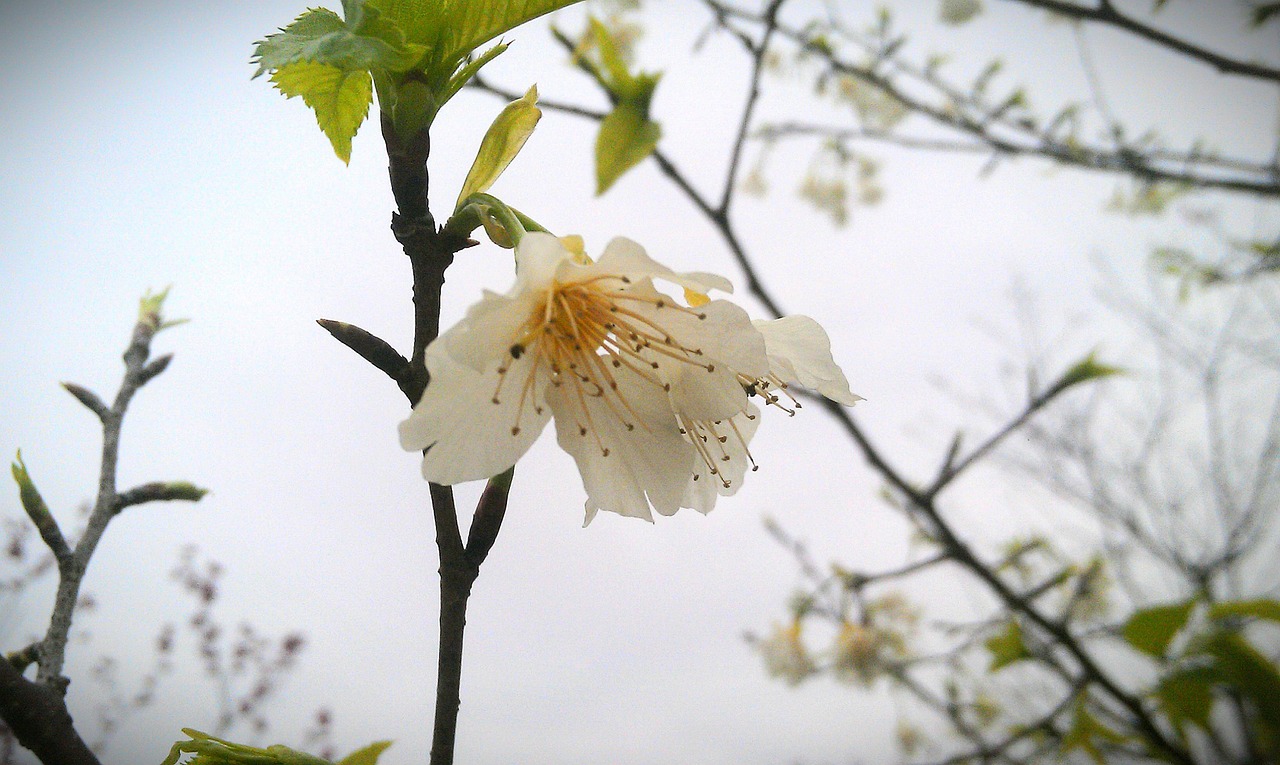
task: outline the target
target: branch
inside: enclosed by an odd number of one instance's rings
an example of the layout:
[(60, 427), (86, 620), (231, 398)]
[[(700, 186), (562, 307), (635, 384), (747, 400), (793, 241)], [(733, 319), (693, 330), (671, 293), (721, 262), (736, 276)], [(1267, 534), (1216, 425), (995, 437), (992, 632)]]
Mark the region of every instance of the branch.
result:
[(114, 507), (114, 512), (118, 513), (128, 507), (140, 504), (157, 501), (186, 501), (195, 502), (201, 500), (209, 491), (187, 482), (151, 482), (136, 487), (118, 495)]
[(318, 319), (317, 323), (339, 341), (396, 382), (400, 389), (408, 395), (413, 385), (409, 361), (384, 340), (352, 324), (326, 319)]
[[(973, 139), (989, 151), (1008, 156), (1037, 156), (1077, 168), (1128, 175), (1146, 183), (1165, 182), (1201, 188), (1215, 188), (1266, 197), (1280, 196), (1280, 171), (1275, 166), (1229, 160), (1221, 163), (1196, 151), (1181, 154), (1155, 150), (1148, 152), (1129, 146), (1105, 149), (1055, 137), (1048, 128), (1038, 128), (1034, 122), (1005, 113), (1001, 107), (991, 107), (962, 90), (940, 80), (932, 70), (917, 68), (864, 42), (875, 63), (861, 66), (841, 59), (830, 45), (813, 45), (814, 32), (778, 24), (777, 33), (803, 47), (806, 53), (822, 59), (834, 74), (846, 75), (881, 90), (909, 111)], [(883, 69), (890, 64), (894, 73), (903, 75), (936, 92), (943, 103), (931, 104), (899, 87)], [(763, 15), (744, 11), (715, 0), (702, 0), (717, 15), (761, 26), (770, 23)], [(1236, 176), (1193, 171), (1195, 167), (1236, 171)], [(754, 49), (743, 43), (749, 55), (754, 55)], [(903, 139), (909, 144), (920, 139)]]
[(1280, 69), (1231, 58), (1194, 44), (1137, 21), (1117, 11), (1109, 0), (1102, 0), (1098, 7), (1091, 8), (1060, 0), (1011, 0), (1030, 6), (1043, 9), (1073, 19), (1093, 22), (1118, 28), (1184, 56), (1208, 64), (1222, 73), (1260, 79), (1280, 83)]
[(31, 751), (46, 765), (100, 765), (99, 761), (76, 731), (61, 694), (48, 687), (26, 679), (10, 661), (0, 661), (0, 717), (15, 735), (19, 743)]

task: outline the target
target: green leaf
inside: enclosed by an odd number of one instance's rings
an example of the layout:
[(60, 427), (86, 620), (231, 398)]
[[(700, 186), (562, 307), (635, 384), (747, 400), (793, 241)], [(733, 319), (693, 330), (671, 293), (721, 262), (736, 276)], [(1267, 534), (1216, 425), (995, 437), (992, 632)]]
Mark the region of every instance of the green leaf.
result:
[(603, 23), (592, 17), (590, 21), (590, 31), (596, 42), (605, 71), (599, 73), (603, 85), (619, 99), (628, 100), (635, 98), (635, 93), (637, 78), (629, 72), (612, 36)]
[(18, 450), (15, 461), (11, 465), (12, 475), (19, 488), (20, 500), (24, 509), (33, 522), (40, 526), (42, 522), (52, 522), (52, 516), (40, 493), (31, 478), (22, 458), (20, 449)]
[(356, 751), (339, 761), (336, 765), (376, 765), (378, 759), (381, 753), (391, 745), (392, 741), (380, 741), (371, 744)]
[(306, 104), (315, 111), (318, 124), (329, 139), (337, 155), (346, 163), (350, 161), (351, 141), (367, 114), (372, 98), (371, 74), (365, 70), (349, 71), (331, 65), (309, 62), (299, 62), (282, 67), (272, 75), (271, 80), (288, 97), (301, 96)]
[(1123, 373), (1123, 369), (1099, 363), (1096, 359), (1096, 353), (1092, 352), (1068, 369), (1056, 383), (1049, 388), (1049, 395), (1055, 395), (1073, 386), (1092, 380), (1111, 376)]
[(1019, 622), (1010, 620), (1003, 631), (985, 641), (985, 645), (992, 656), (992, 660), (989, 671), (994, 672), (1010, 664), (1033, 657), (1024, 642), (1021, 628)]
[(1253, 705), (1257, 712), (1253, 727), (1259, 749), (1280, 756), (1280, 670), (1237, 632), (1215, 632), (1204, 641), (1202, 651), (1214, 659), (1213, 668), (1220, 680)]
[(1232, 617), (1251, 617), (1280, 623), (1280, 601), (1269, 599), (1258, 599), (1249, 601), (1229, 601), (1217, 603), (1210, 606), (1208, 613), (1211, 619), (1216, 620)]
[(329, 64), (345, 71), (383, 69), (390, 71), (407, 71), (427, 50), (421, 45), (407, 43), (401, 30), (391, 21), (382, 17), (377, 10), (349, 0), (343, 3), (349, 19), (345, 21), (332, 11), (321, 8), (308, 10), (287, 27), (257, 43), (253, 59), (258, 65), (254, 77), (300, 62)]
[(449, 18), (448, 31), (445, 36), (446, 46), (465, 56), (480, 46), (501, 34), (547, 13), (575, 4), (578, 0), (451, 0), (440, 2)]
[(455, 209), (460, 209), (465, 199), (473, 194), (488, 190), (519, 152), (533, 131), (541, 116), (541, 112), (537, 105), (537, 88), (533, 85), (523, 97), (508, 104), (495, 119), (486, 133), (460, 192)]
[(1118, 744), (1127, 741), (1126, 737), (1100, 722), (1088, 710), (1085, 696), (1081, 696), (1075, 706), (1073, 723), (1070, 729), (1062, 738), (1061, 747), (1064, 753), (1079, 749), (1084, 750), (1097, 765), (1106, 765), (1106, 760), (1099, 742)]
[(1185, 602), (1153, 607), (1137, 611), (1131, 616), (1122, 629), (1123, 638), (1136, 649), (1157, 658), (1163, 657), (1174, 636), (1185, 625), (1196, 602), (1194, 598)]
[(647, 119), (643, 111), (632, 103), (622, 102), (602, 121), (595, 146), (597, 195), (603, 194), (624, 173), (652, 154), (661, 135), (660, 125)]
[(365, 5), (376, 9), (387, 19), (403, 30), (407, 40), (430, 49), (420, 68), (426, 73), (429, 80), (445, 81), (462, 61), (484, 43), (526, 22), (545, 14), (573, 4), (581, 0), (368, 0)]
[(1169, 674), (1161, 680), (1153, 693), (1172, 726), (1185, 738), (1184, 727), (1188, 722), (1207, 730), (1214, 700), (1213, 689), (1216, 673), (1208, 667), (1197, 666), (1183, 669)]

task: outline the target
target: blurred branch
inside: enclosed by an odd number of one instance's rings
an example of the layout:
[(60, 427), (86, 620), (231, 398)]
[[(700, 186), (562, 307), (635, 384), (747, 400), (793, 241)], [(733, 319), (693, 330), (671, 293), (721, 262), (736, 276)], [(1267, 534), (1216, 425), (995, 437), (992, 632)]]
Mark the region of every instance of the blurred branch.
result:
[(1254, 78), (1280, 83), (1280, 69), (1233, 58), (1196, 45), (1186, 40), (1152, 27), (1118, 11), (1110, 0), (1099, 0), (1098, 6), (1090, 7), (1060, 0), (1009, 0), (1013, 2), (1045, 10), (1070, 19), (1095, 23), (1120, 29), (1187, 58), (1208, 64), (1224, 74)]
[[(897, 51), (897, 45), (888, 50), (832, 23), (832, 29), (864, 48), (872, 62), (859, 65), (843, 58), (830, 43), (817, 43), (819, 32), (810, 25), (802, 29), (772, 21), (760, 13), (747, 11), (716, 0), (702, 0), (719, 19), (765, 27), (800, 46), (806, 55), (818, 58), (834, 74), (851, 77), (886, 94), (908, 111), (973, 140), (978, 146), (942, 142), (941, 147), (948, 151), (987, 151), (999, 156), (1037, 156), (1068, 166), (1129, 176), (1145, 183), (1171, 183), (1196, 188), (1216, 188), (1266, 197), (1280, 196), (1280, 165), (1231, 159), (1222, 160), (1197, 150), (1180, 153), (1122, 144), (1111, 150), (1087, 144), (1072, 136), (1062, 140), (1054, 134), (1055, 124), (1043, 128), (1008, 101), (998, 105), (985, 102), (981, 95), (943, 81), (934, 69), (911, 65)], [(837, 141), (863, 136), (863, 131), (790, 123), (783, 129), (762, 128), (761, 135), (777, 138), (814, 134)], [(914, 94), (898, 84), (895, 77), (906, 77), (918, 88), (930, 94), (934, 102)], [(936, 140), (903, 136), (891, 139), (909, 146), (926, 147)], [(879, 140), (890, 140), (891, 130), (870, 133)], [(744, 43), (748, 55), (755, 56), (753, 49)]]

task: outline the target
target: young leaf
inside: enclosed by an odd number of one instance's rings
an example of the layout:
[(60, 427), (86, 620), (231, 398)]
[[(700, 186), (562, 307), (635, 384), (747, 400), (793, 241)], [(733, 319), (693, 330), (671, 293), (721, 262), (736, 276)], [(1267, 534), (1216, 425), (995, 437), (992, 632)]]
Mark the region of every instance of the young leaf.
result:
[(378, 759), (381, 753), (392, 744), (391, 740), (375, 742), (352, 753), (335, 764), (338, 765), (376, 765)]
[(1095, 353), (1091, 353), (1075, 364), (1066, 371), (1059, 380), (1050, 387), (1048, 393), (1053, 394), (1060, 393), (1070, 387), (1089, 381), (1123, 373), (1123, 369), (1097, 362)]
[(992, 656), (992, 660), (989, 671), (994, 672), (1010, 664), (1033, 657), (1024, 642), (1021, 628), (1018, 622), (1011, 620), (1006, 626), (1004, 631), (988, 639), (984, 644)]
[(327, 64), (346, 71), (380, 69), (391, 71), (404, 71), (410, 69), (426, 50), (424, 46), (406, 43), (403, 33), (394, 23), (382, 17), (375, 9), (348, 1), (346, 22), (332, 11), (321, 8), (308, 10), (280, 32), (269, 36), (257, 43), (253, 59), (258, 65), (253, 78), (298, 62), (309, 62)]
[(372, 83), (370, 73), (364, 70), (349, 71), (327, 64), (301, 62), (287, 65), (277, 70), (271, 77), (272, 82), (288, 97), (301, 96), (306, 104), (315, 111), (318, 124), (329, 139), (337, 156), (349, 165), (351, 150), (351, 141), (366, 116), (372, 100)]
[(504, 33), (538, 17), (573, 4), (580, 0), (451, 0), (444, 0), (439, 4), (449, 21), (444, 41), (446, 48), (465, 56), (483, 44)]
[(507, 105), (493, 122), (486, 133), (457, 200), (455, 211), (462, 206), (465, 199), (473, 194), (488, 190), (519, 152), (533, 131), (542, 114), (537, 105), (537, 88), (533, 85), (523, 97)]
[(1209, 617), (1214, 620), (1218, 620), (1230, 617), (1251, 617), (1271, 621), (1280, 622), (1280, 601), (1269, 599), (1259, 599), (1248, 601), (1229, 601), (1217, 603), (1210, 606), (1209, 611)]
[(1185, 625), (1196, 602), (1194, 598), (1185, 602), (1153, 607), (1134, 612), (1121, 631), (1125, 639), (1134, 648), (1157, 658), (1163, 657), (1174, 636)]
[(1084, 750), (1097, 765), (1106, 765), (1106, 758), (1098, 743), (1105, 742), (1116, 744), (1125, 742), (1125, 737), (1102, 723), (1087, 710), (1086, 699), (1083, 695), (1076, 703), (1072, 727), (1062, 739), (1061, 746), (1064, 753), (1077, 749)]
[(661, 136), (661, 127), (656, 123), (648, 120), (643, 110), (631, 102), (621, 102), (601, 123), (595, 148), (596, 164), (597, 195), (603, 194), (621, 175), (651, 154)]
[(1154, 695), (1172, 726), (1182, 735), (1186, 723), (1191, 723), (1207, 730), (1214, 700), (1212, 692), (1215, 674), (1209, 667), (1191, 667), (1170, 674), (1163, 678), (1155, 690)]

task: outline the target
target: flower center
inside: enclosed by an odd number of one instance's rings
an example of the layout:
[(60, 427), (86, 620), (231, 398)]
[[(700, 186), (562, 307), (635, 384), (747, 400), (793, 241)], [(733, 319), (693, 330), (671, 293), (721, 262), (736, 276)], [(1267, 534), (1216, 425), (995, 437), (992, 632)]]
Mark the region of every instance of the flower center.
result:
[[(582, 282), (554, 285), (545, 301), (520, 327), (508, 352), (509, 359), (498, 368), (499, 380), (491, 400), (497, 405), (509, 385), (519, 385), (519, 398), (511, 433), (518, 436), (520, 415), (530, 406), (539, 416), (544, 411), (540, 396), (546, 384), (565, 389), (582, 437), (591, 433), (603, 456), (610, 454), (601, 437), (590, 402), (597, 401), (629, 431), (647, 426), (618, 384), (618, 374), (623, 368), (667, 392), (671, 387), (659, 374), (663, 358), (714, 371), (715, 365), (703, 359), (703, 349), (683, 343), (663, 326), (647, 307), (706, 319), (706, 313), (677, 304), (665, 296), (641, 294), (627, 289), (631, 282), (627, 277), (601, 276)], [(524, 380), (507, 382), (512, 363), (527, 354), (533, 355)]]

